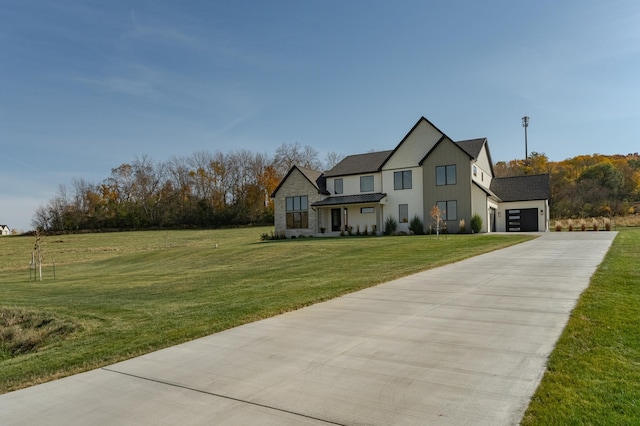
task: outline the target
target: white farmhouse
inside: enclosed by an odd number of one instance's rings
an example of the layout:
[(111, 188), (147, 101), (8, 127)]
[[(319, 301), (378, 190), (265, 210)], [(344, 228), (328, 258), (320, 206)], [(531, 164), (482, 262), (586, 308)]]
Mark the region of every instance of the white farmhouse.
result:
[(416, 216), (422, 221), (427, 231), (433, 220), (430, 215), (433, 206), (438, 206), (444, 213), (443, 219), (449, 232), (458, 233), (460, 220), (464, 218), (468, 230), (471, 217), (477, 213), (482, 219), (482, 232), (500, 232), (547, 231), (549, 227), (549, 174), (501, 178), (495, 178), (487, 138), (453, 141), (423, 116), (393, 150), (347, 156), (332, 169), (323, 173), (294, 165), (272, 194), (274, 201), (274, 218), (276, 233), (289, 237), (325, 234), (336, 235), (347, 228), (382, 232), (386, 217), (392, 217), (398, 222), (398, 231), (409, 232), (409, 223)]

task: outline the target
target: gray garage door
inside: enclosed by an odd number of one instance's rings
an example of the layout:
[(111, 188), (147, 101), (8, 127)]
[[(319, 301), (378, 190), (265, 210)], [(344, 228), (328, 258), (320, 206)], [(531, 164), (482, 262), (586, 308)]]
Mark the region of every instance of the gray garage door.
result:
[(506, 228), (508, 232), (534, 232), (538, 231), (538, 218), (537, 216), (538, 212), (537, 208), (530, 208), (528, 209), (512, 209), (506, 211), (507, 222), (507, 226)]

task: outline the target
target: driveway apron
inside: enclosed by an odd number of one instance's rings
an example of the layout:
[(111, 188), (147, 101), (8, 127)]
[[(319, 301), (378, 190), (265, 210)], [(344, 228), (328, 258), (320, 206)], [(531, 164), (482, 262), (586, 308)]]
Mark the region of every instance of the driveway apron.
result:
[(289, 313), (239, 327), (113, 365), (0, 396), (0, 425), (305, 425), (511, 425), (518, 424), (544, 372), (547, 360), (576, 302), (616, 236), (614, 232), (545, 233), (535, 240), (393, 281)]

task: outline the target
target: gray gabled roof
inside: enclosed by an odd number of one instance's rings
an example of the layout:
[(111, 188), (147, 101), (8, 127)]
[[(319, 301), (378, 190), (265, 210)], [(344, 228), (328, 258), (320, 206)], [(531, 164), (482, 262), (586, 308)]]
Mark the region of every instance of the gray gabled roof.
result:
[(532, 175), (498, 178), (494, 178), (491, 182), (490, 189), (504, 202), (517, 201), (544, 200), (550, 198), (550, 176), (547, 174)]
[(369, 193), (363, 194), (341, 196), (337, 196), (329, 197), (323, 200), (318, 201), (311, 204), (314, 207), (322, 206), (339, 205), (351, 204), (374, 203), (380, 202), (386, 195), (386, 193)]
[(387, 150), (388, 151), (383, 151), (347, 156), (329, 171), (325, 173), (325, 177), (332, 177), (370, 173), (379, 171), (382, 165), (393, 151)]
[(483, 146), (486, 142), (486, 138), (477, 138), (479, 139), (474, 139), (454, 142), (461, 148), (473, 159), (477, 159), (479, 156)]
[(488, 158), (488, 162), (490, 166), (490, 171), (493, 176), (494, 173), (493, 162), (489, 148), (488, 142), (486, 138), (480, 138), (474, 139), (454, 142), (470, 156), (472, 160), (477, 160), (484, 147)]
[(319, 193), (329, 195), (329, 193), (326, 189), (326, 181), (325, 177), (322, 172), (317, 171), (312, 169), (301, 167), (294, 165), (290, 169), (286, 176), (284, 177), (276, 188), (271, 195), (273, 199), (276, 195), (276, 194), (282, 185), (287, 179), (294, 169), (296, 169), (317, 189)]
[(296, 166), (301, 173), (311, 182), (315, 184), (315, 185), (319, 190), (318, 181), (322, 176), (322, 172), (304, 167)]

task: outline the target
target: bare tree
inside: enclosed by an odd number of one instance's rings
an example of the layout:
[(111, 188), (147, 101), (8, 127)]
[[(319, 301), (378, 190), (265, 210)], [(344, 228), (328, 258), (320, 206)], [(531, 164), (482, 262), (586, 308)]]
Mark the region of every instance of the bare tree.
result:
[(50, 229), (50, 222), (49, 218), (48, 209), (44, 205), (40, 205), (36, 210), (32, 219), (31, 224), (35, 229), (41, 228), (42, 229)]
[(293, 165), (319, 170), (322, 169), (322, 165), (318, 157), (318, 152), (311, 147), (307, 146), (303, 147), (297, 142), (293, 144), (284, 143), (276, 149), (274, 160), (274, 167), (282, 177), (285, 175)]
[(340, 154), (333, 151), (329, 151), (331, 152), (328, 152), (325, 158), (324, 169), (326, 171), (331, 169), (341, 161), (345, 157), (344, 154)]

